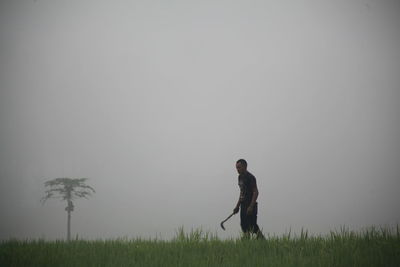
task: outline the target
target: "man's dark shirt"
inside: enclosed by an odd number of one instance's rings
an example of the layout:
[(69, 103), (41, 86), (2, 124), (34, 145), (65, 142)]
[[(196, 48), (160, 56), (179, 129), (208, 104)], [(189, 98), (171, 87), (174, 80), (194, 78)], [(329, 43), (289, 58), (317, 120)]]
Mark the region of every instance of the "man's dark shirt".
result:
[(246, 171), (244, 174), (240, 174), (238, 178), (238, 182), (240, 189), (240, 196), (241, 204), (247, 206), (250, 204), (253, 196), (253, 193), (256, 187), (256, 178), (250, 172)]

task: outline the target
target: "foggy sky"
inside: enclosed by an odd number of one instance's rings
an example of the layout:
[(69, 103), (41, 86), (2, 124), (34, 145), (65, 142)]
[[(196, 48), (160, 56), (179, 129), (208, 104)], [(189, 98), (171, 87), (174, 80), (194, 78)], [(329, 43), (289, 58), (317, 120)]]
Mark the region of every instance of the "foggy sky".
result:
[(58, 177), (89, 177), (88, 183), (96, 189), (96, 194), (88, 200), (77, 200), (72, 215), (72, 234), (85, 238), (152, 237), (171, 238), (180, 225), (188, 229), (201, 227), (222, 237), (238, 236), (240, 229), (238, 215), (225, 224), (227, 231), (223, 232), (218, 225), (233, 210), (239, 195), (235, 163), (238, 158), (246, 158), (250, 170), (256, 177), (260, 194), (258, 223), (265, 233), (278, 234), (303, 227), (314, 233), (323, 233), (344, 225), (356, 230), (371, 225), (393, 225), (400, 222), (400, 111), (398, 105), (400, 98), (400, 5), (398, 1), (357, 0), (345, 1), (78, 1), (9, 1), (0, 2), (0, 238), (65, 238), (67, 216), (62, 202), (50, 199), (43, 207), (39, 201), (44, 195), (44, 181)]

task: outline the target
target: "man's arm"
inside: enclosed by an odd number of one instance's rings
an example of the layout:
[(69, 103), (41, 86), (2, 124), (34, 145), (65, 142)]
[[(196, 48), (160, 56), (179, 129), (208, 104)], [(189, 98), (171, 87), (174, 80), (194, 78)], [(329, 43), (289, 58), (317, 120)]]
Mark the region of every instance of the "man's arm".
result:
[(250, 205), (250, 206), (254, 207), (255, 204), (259, 194), (258, 189), (256, 184), (253, 189), (253, 194), (252, 199)]
[(236, 205), (236, 206), (233, 211), (235, 214), (239, 212), (239, 209), (240, 205), (242, 198), (241, 200), (241, 196), (240, 194), (239, 199)]
[(257, 199), (259, 194), (258, 189), (256, 184), (255, 182), (253, 189), (253, 193), (251, 202), (247, 210), (247, 214), (249, 215), (253, 213), (253, 210)]

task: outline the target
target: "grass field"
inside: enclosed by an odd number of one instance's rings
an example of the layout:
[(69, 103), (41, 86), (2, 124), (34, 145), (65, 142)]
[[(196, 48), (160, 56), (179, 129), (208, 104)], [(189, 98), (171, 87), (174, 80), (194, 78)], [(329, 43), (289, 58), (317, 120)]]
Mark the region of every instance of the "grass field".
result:
[(125, 239), (89, 241), (81, 240), (75, 240), (70, 242), (58, 241), (31, 240), (27, 241), (9, 240), (0, 243), (0, 266), (231, 266), (364, 266), (400, 266), (400, 240), (399, 225), (394, 229), (371, 228), (362, 232), (353, 232), (343, 228), (325, 236), (311, 236), (304, 231), (294, 237), (289, 234), (277, 237), (269, 236), (266, 240), (240, 239), (220, 240), (214, 235), (197, 230), (186, 233), (181, 228), (173, 240), (129, 240)]

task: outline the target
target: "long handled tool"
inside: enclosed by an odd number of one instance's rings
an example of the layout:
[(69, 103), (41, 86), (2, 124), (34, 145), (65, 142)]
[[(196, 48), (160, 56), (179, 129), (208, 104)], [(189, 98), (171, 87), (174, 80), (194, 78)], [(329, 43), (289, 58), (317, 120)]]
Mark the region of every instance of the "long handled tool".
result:
[(225, 220), (220, 223), (221, 228), (224, 230), (225, 230), (225, 228), (223, 224), (232, 217), (235, 213), (233, 213), (229, 215)]

